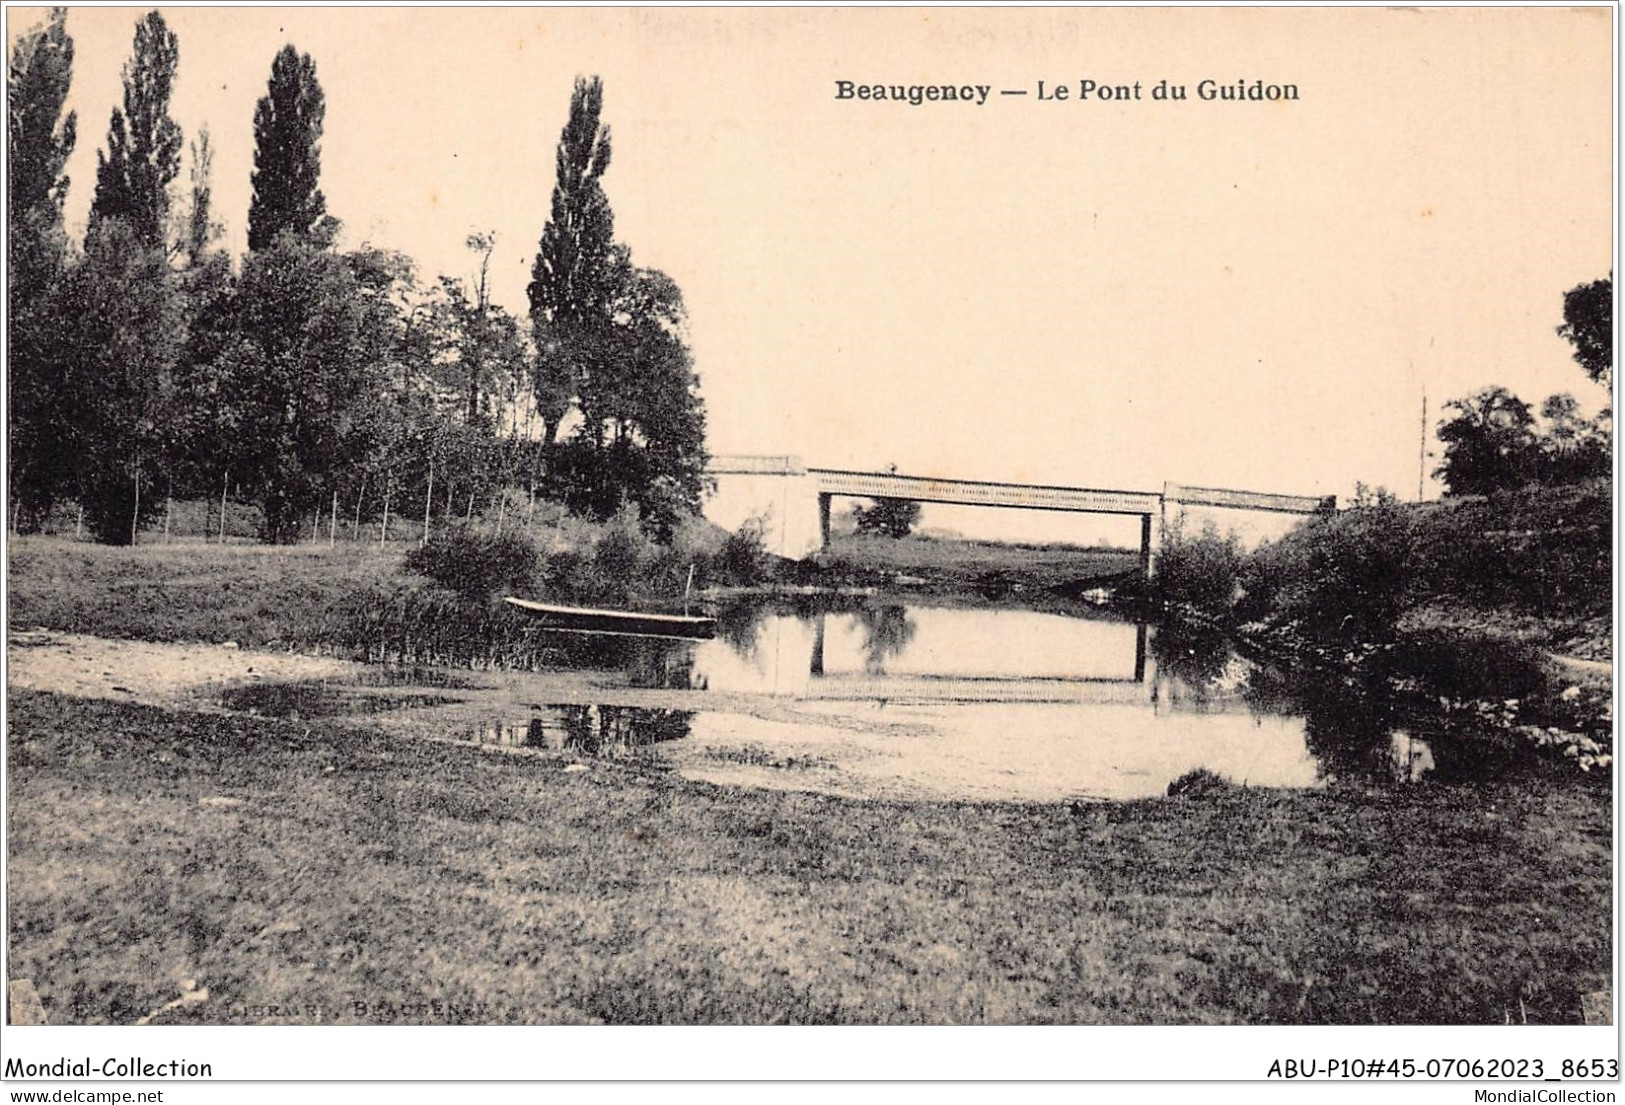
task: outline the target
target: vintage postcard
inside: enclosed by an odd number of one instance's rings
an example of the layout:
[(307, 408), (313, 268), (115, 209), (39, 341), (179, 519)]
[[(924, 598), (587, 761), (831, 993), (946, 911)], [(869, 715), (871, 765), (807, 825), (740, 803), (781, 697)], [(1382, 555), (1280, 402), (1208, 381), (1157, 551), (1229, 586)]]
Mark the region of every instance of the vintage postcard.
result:
[[(118, 1082), (213, 1093), (252, 1079), (999, 1078), (1516, 1084), (1616, 1080), (1613, 302), (1617, 10), (1600, 7), (1030, 8), (8, 7), (5, 883), (6, 1084)], [(851, 1025), (833, 1054), (802, 1031), (745, 1036), (753, 1026)], [(1065, 1048), (959, 1028), (1064, 1026)], [(270, 1027), (318, 1029), (297, 1060), (265, 1044)], [(543, 1026), (542, 1051), (464, 1027)], [(594, 1026), (639, 1026), (633, 1058)]]

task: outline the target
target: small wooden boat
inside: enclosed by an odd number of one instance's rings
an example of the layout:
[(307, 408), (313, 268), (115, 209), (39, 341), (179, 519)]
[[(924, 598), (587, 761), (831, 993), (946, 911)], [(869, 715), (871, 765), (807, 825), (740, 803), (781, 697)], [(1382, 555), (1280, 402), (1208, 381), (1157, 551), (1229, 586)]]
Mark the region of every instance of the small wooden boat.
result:
[(551, 605), (515, 597), (506, 597), (506, 602), (540, 620), (544, 629), (586, 633), (672, 638), (705, 639), (714, 637), (716, 620), (708, 617), (623, 611)]

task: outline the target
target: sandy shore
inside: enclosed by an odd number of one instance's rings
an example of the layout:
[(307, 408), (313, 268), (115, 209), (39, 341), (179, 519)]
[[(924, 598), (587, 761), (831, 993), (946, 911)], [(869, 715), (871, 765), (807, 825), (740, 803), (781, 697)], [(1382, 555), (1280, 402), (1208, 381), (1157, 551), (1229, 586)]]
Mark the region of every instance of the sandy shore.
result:
[(328, 678), (361, 670), (363, 665), (332, 658), (242, 650), (228, 644), (167, 643), (111, 639), (39, 629), (10, 632), (6, 650), (6, 682), (11, 687), (154, 705), (177, 705), (226, 686), (251, 682)]

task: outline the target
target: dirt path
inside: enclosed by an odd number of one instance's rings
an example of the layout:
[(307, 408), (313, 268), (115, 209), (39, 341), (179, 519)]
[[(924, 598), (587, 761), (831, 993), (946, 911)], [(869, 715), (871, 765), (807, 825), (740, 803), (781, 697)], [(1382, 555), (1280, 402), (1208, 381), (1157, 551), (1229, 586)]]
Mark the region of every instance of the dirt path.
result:
[(162, 706), (179, 704), (209, 690), (240, 683), (331, 677), (360, 670), (362, 665), (331, 658), (250, 651), (214, 644), (183, 644), (120, 640), (36, 629), (9, 633), (6, 655), (6, 682), (11, 687)]

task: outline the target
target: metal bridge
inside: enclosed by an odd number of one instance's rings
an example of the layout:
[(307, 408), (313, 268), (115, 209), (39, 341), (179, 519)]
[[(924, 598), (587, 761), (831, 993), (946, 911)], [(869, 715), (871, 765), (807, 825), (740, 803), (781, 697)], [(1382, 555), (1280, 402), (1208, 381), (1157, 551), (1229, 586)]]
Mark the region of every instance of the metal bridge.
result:
[(1169, 507), (1193, 506), (1304, 515), (1335, 509), (1336, 498), (1199, 487), (1165, 483), (1161, 491), (1107, 489), (915, 476), (891, 472), (873, 472), (807, 467), (793, 456), (728, 456), (714, 458), (709, 470), (712, 475), (777, 476), (796, 481), (817, 498), (820, 547), (828, 547), (830, 532), (831, 501), (836, 495), (965, 505), (1136, 516), (1141, 518), (1141, 566), (1150, 572), (1154, 545), (1154, 529), (1166, 521)]

